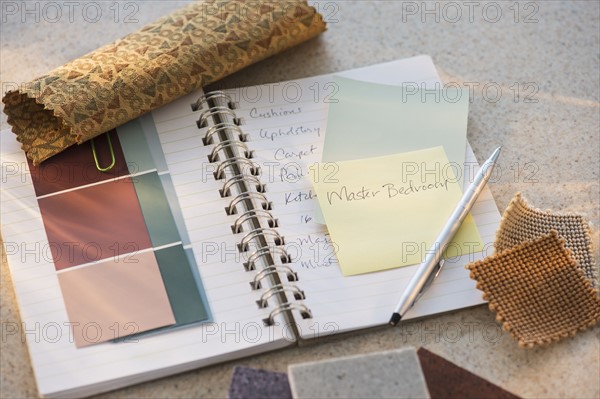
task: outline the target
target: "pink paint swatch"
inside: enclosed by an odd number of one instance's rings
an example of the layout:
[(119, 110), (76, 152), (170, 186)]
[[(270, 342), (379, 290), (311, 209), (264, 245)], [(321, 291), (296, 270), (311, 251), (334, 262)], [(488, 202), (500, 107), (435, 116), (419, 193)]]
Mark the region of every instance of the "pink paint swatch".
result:
[(137, 333), (174, 324), (175, 320), (154, 253), (150, 251), (110, 260), (80, 268), (70, 269), (58, 274), (60, 284), (70, 322), (74, 323), (72, 328), (75, 345), (81, 347), (124, 337)]
[(134, 187), (130, 177), (111, 181), (43, 198), (38, 199), (56, 270), (67, 268), (118, 256), (148, 248), (152, 246)]

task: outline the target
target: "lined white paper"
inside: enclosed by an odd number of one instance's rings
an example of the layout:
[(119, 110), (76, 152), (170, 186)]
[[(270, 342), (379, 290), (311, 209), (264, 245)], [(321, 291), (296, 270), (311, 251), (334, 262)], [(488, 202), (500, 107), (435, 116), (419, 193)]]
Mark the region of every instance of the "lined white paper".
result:
[[(189, 108), (201, 93), (194, 93), (152, 113), (177, 195), (213, 317), (214, 323), (141, 337), (136, 343), (101, 344), (79, 349), (70, 341), (68, 320), (51, 257), (43, 255), (48, 242), (23, 153), (10, 131), (2, 132), (2, 183), (1, 198), (2, 234), (24, 327), (33, 332), (27, 335), (28, 346), (40, 393), (45, 396), (82, 396), (284, 346), (290, 344), (289, 332), (284, 326), (264, 327), (262, 321), (274, 307), (259, 309), (256, 303), (261, 293), (248, 285), (257, 272), (246, 272), (242, 264), (248, 258), (238, 253), (237, 246), (243, 234), (233, 234), (231, 227), (237, 215), (227, 216), (224, 210), (231, 199), (219, 197), (220, 183), (214, 180), (215, 164), (207, 161), (212, 146), (204, 146), (196, 122), (198, 115)], [(267, 185), (266, 195), (273, 204), (272, 213), (279, 222), (278, 230), (285, 239), (285, 246), (293, 261), (289, 266), (300, 276), (297, 285), (306, 293), (305, 305), (313, 311), (310, 319), (296, 318), (302, 338), (309, 338), (386, 323), (401, 292), (415, 269), (411, 267), (343, 278), (336, 263), (334, 249), (323, 226), (311, 220), (316, 200), (307, 176), (308, 166), (320, 160), (326, 124), (327, 102), (335, 100), (335, 87), (330, 85), (330, 75), (227, 91), (239, 104), (236, 114), (245, 121), (243, 128), (256, 163), (262, 167), (261, 181)], [(406, 317), (417, 317), (478, 304), (483, 301), (463, 265), (484, 255), (479, 254), (470, 259), (468, 254), (453, 263), (449, 262), (434, 285)], [(431, 59), (421, 56), (341, 73), (347, 77), (388, 84), (421, 83), (432, 84), (439, 80)], [(490, 192), (486, 189), (472, 212), (484, 242), (491, 243), (500, 217)], [(54, 341), (48, 334), (56, 325), (60, 338)], [(469, 147), (467, 161), (475, 160)]]
[[(242, 128), (247, 137), (249, 149), (253, 151), (252, 161), (261, 166), (261, 180), (267, 187), (266, 195), (273, 206), (272, 213), (279, 223), (278, 231), (285, 237), (285, 248), (292, 258), (290, 266), (300, 276), (297, 284), (307, 295), (303, 302), (312, 312), (312, 319), (302, 319), (299, 314), (295, 315), (302, 338), (314, 338), (322, 335), (379, 325), (387, 323), (399, 296), (417, 267), (412, 266), (364, 275), (345, 277), (340, 272), (335, 255), (335, 244), (331, 243), (325, 227), (312, 221), (316, 200), (308, 174), (309, 166), (321, 160), (326, 124), (328, 101), (335, 101), (335, 89), (330, 74), (306, 79), (229, 90), (225, 92), (238, 104), (234, 112), (243, 122)], [(501, 216), (487, 187), (472, 211), (483, 241), (489, 245), (475, 253), (448, 260), (440, 277), (406, 316), (407, 319), (458, 309), (483, 303), (482, 297), (464, 267), (467, 263), (484, 257), (490, 248)], [(197, 171), (187, 171), (174, 179), (182, 179), (177, 192), (191, 202), (190, 206), (206, 209), (211, 205), (199, 203), (185, 186), (190, 173), (196, 173), (196, 180), (208, 175), (207, 157), (212, 146), (202, 148), (201, 138), (197, 137), (195, 142), (179, 138), (187, 137), (183, 130), (194, 127), (198, 116), (182, 113), (173, 118), (165, 116), (164, 122), (156, 124), (162, 136), (174, 137), (163, 142), (163, 148), (173, 148), (173, 157), (166, 155), (171, 169), (181, 164), (196, 163)], [(377, 70), (366, 68), (342, 76), (382, 83), (395, 84), (412, 83), (430, 85), (440, 81), (428, 56), (409, 59), (377, 66)], [(191, 234), (200, 240), (214, 238), (213, 231), (223, 218), (215, 213), (190, 213), (190, 219), (209, 225)], [(466, 170), (474, 174), (477, 163), (472, 150), (467, 147)], [(181, 108), (188, 107), (195, 99), (191, 96), (180, 101)]]

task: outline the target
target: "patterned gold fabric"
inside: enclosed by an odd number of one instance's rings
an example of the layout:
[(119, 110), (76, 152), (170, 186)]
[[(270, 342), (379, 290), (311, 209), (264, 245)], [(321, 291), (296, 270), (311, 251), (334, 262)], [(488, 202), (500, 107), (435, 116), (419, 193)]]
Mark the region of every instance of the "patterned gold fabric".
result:
[(17, 91), (8, 92), (3, 99), (8, 120), (29, 158), (37, 164), (75, 143), (81, 143), (118, 126), (179, 97), (254, 63), (318, 35), (326, 29), (323, 19), (305, 0), (288, 0), (277, 2), (230, 0), (195, 2), (115, 42), (68, 63), (24, 85)]

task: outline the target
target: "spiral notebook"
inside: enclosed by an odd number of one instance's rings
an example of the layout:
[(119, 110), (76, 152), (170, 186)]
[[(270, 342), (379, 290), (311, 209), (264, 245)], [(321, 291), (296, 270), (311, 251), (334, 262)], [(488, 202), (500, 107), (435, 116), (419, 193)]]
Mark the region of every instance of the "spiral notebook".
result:
[[(304, 340), (386, 324), (400, 292), (416, 269), (411, 266), (363, 275), (343, 277), (336, 263), (334, 249), (325, 227), (311, 220), (316, 202), (306, 170), (310, 164), (320, 161), (326, 125), (328, 101), (336, 98), (330, 75), (244, 88), (193, 93), (120, 128), (111, 143), (115, 153), (128, 146), (129, 137), (143, 136), (155, 167), (148, 169), (141, 160), (127, 166), (127, 171), (105, 179), (114, 184), (130, 179), (135, 183), (148, 174), (163, 182), (159, 197), (167, 199), (176, 237), (154, 243), (151, 225), (146, 219), (150, 239), (146, 251), (122, 249), (112, 261), (115, 265), (132, 254), (143, 258), (133, 265), (144, 265), (143, 256), (153, 251), (159, 263), (154, 275), (161, 271), (159, 251), (178, 249), (165, 258), (177, 257), (190, 267), (181, 281), (197, 281), (187, 285), (187, 294), (206, 306), (178, 322), (177, 307), (172, 301), (161, 320), (152, 319), (144, 333), (82, 346), (73, 341), (69, 305), (75, 300), (66, 297), (56, 265), (40, 204), (46, 194), (39, 194), (33, 184), (31, 170), (19, 145), (10, 132), (2, 132), (2, 234), (23, 323), (40, 395), (51, 397), (84, 396), (212, 364), (281, 348)], [(441, 275), (405, 318), (414, 318), (481, 304), (482, 298), (463, 266), (484, 254), (466, 255), (447, 265)], [(407, 82), (436, 83), (439, 79), (430, 57), (422, 56), (345, 72), (341, 75), (356, 79), (398, 85)], [(489, 190), (485, 190), (472, 211), (483, 242), (491, 242), (501, 217)], [(111, 161), (106, 156), (107, 142), (97, 141), (96, 148), (101, 164)], [(472, 150), (468, 146), (466, 162), (476, 162)], [(164, 281), (167, 296), (179, 294)], [(162, 231), (163, 222), (154, 222), (156, 231)], [(103, 183), (91, 183), (89, 187), (109, 187)]]

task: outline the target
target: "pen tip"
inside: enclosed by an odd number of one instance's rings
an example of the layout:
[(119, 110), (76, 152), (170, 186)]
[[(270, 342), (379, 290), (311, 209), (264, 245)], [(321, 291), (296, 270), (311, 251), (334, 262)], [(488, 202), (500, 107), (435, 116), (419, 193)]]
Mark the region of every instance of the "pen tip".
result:
[(399, 322), (401, 319), (401, 317), (399, 313), (393, 313), (393, 314), (389, 322), (390, 326), (396, 326)]
[(499, 146), (493, 153), (490, 158), (491, 161), (495, 162), (497, 160), (500, 155), (501, 151), (503, 147), (501, 146)]

